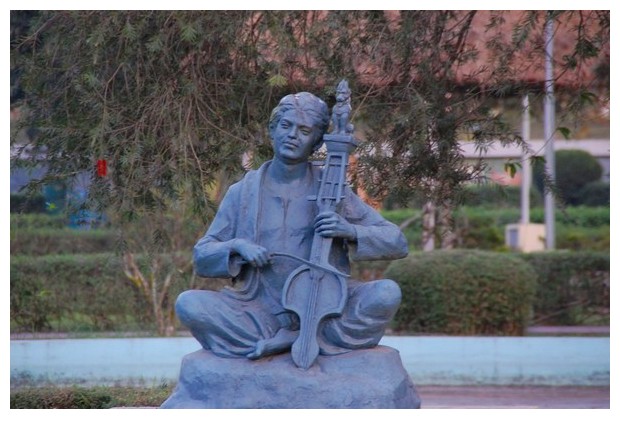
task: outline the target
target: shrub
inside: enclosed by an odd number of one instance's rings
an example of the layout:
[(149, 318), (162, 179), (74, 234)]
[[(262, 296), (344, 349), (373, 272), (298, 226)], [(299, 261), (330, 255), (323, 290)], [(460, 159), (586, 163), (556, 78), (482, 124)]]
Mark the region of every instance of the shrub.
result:
[[(490, 184), (486, 185), (474, 185), (468, 186), (464, 189), (463, 204), (469, 206), (490, 206), (495, 208), (500, 207), (520, 207), (521, 188), (517, 186), (504, 186), (496, 184)], [(530, 190), (530, 202), (531, 206), (542, 206), (543, 196), (534, 186)]]
[(535, 273), (529, 265), (514, 255), (472, 250), (454, 250), (414, 253), (404, 259), (392, 262), (385, 273), (386, 277), (394, 280), (401, 286), (403, 298), (400, 308), (395, 317), (394, 329), (423, 333), (440, 333), (458, 335), (523, 335), (530, 315), (536, 278)]
[(115, 250), (117, 235), (114, 231), (107, 229), (92, 230), (58, 229), (53, 228), (37, 229), (13, 229), (12, 227), (10, 236), (11, 244), (10, 255), (20, 255), (18, 254), (37, 256), (51, 254), (81, 253), (81, 254), (109, 252)]
[(579, 251), (596, 251), (609, 252), (610, 248), (610, 226), (593, 227), (587, 228), (574, 226), (558, 225), (556, 229), (556, 249)]
[[(555, 154), (555, 180), (559, 197), (563, 199), (568, 205), (576, 205), (580, 204), (579, 195), (583, 187), (590, 182), (600, 181), (603, 169), (594, 156), (585, 151), (575, 149), (573, 150), (558, 150)], [(542, 193), (543, 189), (542, 169), (544, 168), (544, 164), (536, 164), (533, 171), (533, 181), (538, 190)]]
[[(506, 224), (519, 222), (521, 212), (516, 208), (492, 208), (480, 206), (476, 207), (461, 207), (454, 214), (454, 226), (457, 237), (456, 247), (463, 248), (505, 251), (504, 233)], [(609, 250), (610, 207), (600, 207), (570, 206), (562, 210), (556, 210), (557, 229), (556, 246), (561, 249), (584, 250)], [(382, 211), (383, 216), (397, 225), (408, 219), (417, 219), (403, 230), (411, 248), (420, 248), (422, 231), (420, 211), (411, 209), (401, 209), (392, 211)], [(544, 210), (540, 208), (533, 208), (530, 213), (531, 223), (544, 223)]]
[(59, 229), (66, 228), (67, 222), (67, 218), (61, 215), (53, 215), (38, 213), (18, 214), (12, 212), (10, 218), (11, 226), (11, 231), (15, 230), (30, 229), (46, 229), (50, 228), (55, 229)]
[(582, 324), (609, 324), (610, 294), (610, 258), (609, 253), (599, 252), (574, 252), (558, 251), (541, 253), (523, 254), (519, 256), (531, 265), (537, 273), (538, 282), (534, 302), (534, 323), (545, 324), (577, 325)]
[(163, 384), (155, 387), (96, 386), (90, 387), (80, 387), (76, 386), (66, 387), (59, 387), (51, 386), (22, 388), (10, 393), (10, 409), (105, 409), (115, 407), (159, 407), (172, 393), (174, 386)]
[(136, 314), (139, 321), (141, 312), (131, 287), (124, 279), (118, 258), (111, 254), (94, 254), (92, 255), (53, 255), (34, 258), (25, 256), (11, 257), (10, 298), (11, 320), (17, 330), (33, 332), (45, 330), (63, 330), (67, 324), (81, 327), (85, 330), (103, 330), (116, 328), (128, 322), (128, 315)]
[(587, 206), (610, 206), (610, 183), (608, 182), (596, 181), (598, 182), (591, 182), (583, 186), (577, 195), (578, 204), (581, 204)]
[[(131, 283), (124, 274), (120, 257), (112, 253), (83, 255), (50, 255), (37, 257), (23, 256), (15, 256), (11, 258), (10, 291), (11, 332), (39, 332), (43, 331), (90, 332), (113, 330), (153, 330), (155, 323), (149, 304), (141, 293)], [(166, 299), (175, 300), (179, 293), (189, 288), (214, 289), (221, 288), (227, 281), (223, 279), (198, 279), (192, 275), (190, 262), (192, 253), (188, 252), (185, 256), (188, 269), (175, 275)], [(138, 255), (136, 259), (138, 266), (146, 267), (146, 257)]]
[(30, 388), (21, 390), (11, 394), (10, 401), (10, 409), (99, 409), (110, 408), (112, 397), (105, 390), (97, 389), (90, 389), (77, 387), (65, 388)]
[(600, 180), (602, 175), (602, 168), (594, 156), (583, 150), (560, 150), (556, 152), (556, 183), (559, 191), (569, 205), (574, 205), (579, 204), (579, 193), (586, 184)]
[(10, 198), (10, 213), (46, 213), (46, 204), (45, 197), (41, 194), (30, 195), (21, 193), (11, 193)]

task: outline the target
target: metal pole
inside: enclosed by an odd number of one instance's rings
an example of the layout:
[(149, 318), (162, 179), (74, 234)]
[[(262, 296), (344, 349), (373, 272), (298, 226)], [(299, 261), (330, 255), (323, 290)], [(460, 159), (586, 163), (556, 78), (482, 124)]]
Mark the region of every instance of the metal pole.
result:
[[(550, 12), (548, 12), (545, 29), (546, 48), (545, 69), (545, 92), (544, 115), (544, 135), (546, 148), (545, 153), (545, 162), (547, 174), (553, 183), (555, 183), (555, 159), (554, 144), (555, 122), (555, 105), (553, 81), (553, 19)], [(555, 248), (555, 218), (554, 195), (549, 189), (546, 189), (544, 201), (545, 211), (545, 220), (546, 250), (552, 250)]]
[[(531, 177), (531, 167), (528, 155), (524, 147), (521, 160), (522, 168), (521, 193), (521, 224), (530, 224), (530, 199)], [(523, 97), (522, 130), (522, 136), (525, 142), (529, 144), (530, 136), (530, 118), (529, 97), (527, 94)]]

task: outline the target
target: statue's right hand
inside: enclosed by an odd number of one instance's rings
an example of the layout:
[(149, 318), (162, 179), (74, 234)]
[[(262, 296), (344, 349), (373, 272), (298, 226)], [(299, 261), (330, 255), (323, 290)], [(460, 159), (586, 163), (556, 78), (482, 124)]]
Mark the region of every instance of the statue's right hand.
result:
[(268, 250), (264, 247), (256, 244), (244, 239), (235, 239), (232, 246), (233, 251), (239, 254), (242, 258), (253, 266), (262, 267), (270, 263), (269, 259), (270, 259)]

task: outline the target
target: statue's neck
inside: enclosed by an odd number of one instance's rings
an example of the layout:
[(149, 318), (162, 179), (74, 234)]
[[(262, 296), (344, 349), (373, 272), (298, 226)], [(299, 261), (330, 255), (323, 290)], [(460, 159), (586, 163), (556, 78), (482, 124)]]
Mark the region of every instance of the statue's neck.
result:
[(290, 164), (285, 163), (275, 157), (270, 166), (268, 173), (269, 178), (275, 183), (288, 184), (301, 181), (305, 178), (309, 170), (309, 163), (305, 162)]

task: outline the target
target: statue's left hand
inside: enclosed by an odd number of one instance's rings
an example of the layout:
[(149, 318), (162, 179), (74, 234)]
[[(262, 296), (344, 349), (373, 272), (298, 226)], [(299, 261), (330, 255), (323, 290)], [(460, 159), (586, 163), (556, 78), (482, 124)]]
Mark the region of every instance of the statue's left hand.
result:
[(317, 215), (314, 226), (317, 233), (324, 237), (340, 237), (352, 241), (356, 240), (357, 236), (355, 228), (349, 222), (336, 212), (329, 211), (327, 212), (323, 212)]

